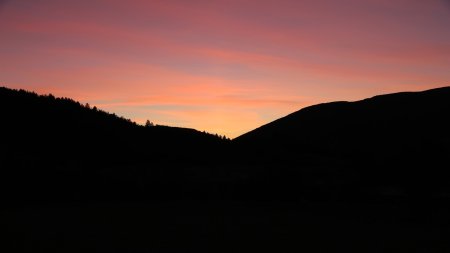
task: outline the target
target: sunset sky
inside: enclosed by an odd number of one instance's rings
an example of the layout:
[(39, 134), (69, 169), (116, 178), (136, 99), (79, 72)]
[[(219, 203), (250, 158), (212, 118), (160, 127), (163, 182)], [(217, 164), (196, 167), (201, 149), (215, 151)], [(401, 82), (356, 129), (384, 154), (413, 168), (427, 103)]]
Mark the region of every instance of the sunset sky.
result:
[(357, 100), (383, 93), (420, 90), (450, 85), (450, 1), (443, 0), (216, 0), (9, 0), (0, 0), (0, 86), (19, 88), (73, 98), (142, 123), (149, 119), (157, 124), (187, 127), (233, 137), (309, 105), (336, 100)]

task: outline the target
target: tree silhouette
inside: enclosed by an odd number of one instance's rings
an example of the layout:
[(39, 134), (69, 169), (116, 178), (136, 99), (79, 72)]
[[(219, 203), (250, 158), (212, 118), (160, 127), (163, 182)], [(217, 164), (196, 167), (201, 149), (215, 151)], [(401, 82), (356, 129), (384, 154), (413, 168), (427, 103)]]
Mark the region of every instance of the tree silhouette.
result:
[(145, 124), (145, 127), (153, 127), (154, 125), (151, 121), (147, 120)]

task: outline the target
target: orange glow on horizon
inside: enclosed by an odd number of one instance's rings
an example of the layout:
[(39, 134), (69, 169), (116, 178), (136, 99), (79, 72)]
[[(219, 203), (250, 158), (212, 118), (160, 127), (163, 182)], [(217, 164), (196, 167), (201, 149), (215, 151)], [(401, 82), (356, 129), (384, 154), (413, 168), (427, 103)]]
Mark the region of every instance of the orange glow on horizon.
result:
[(74, 1), (43, 0), (39, 1), (5, 1), (0, 10), (0, 85), (73, 98), (142, 123), (149, 119), (157, 124), (188, 127), (228, 136), (232, 138), (308, 105), (335, 100), (357, 100), (383, 93), (421, 90), (450, 85), (450, 10), (443, 1), (370, 0), (366, 1), (352, 0), (339, 1), (325, 0), (202, 1), (150, 1), (132, 0), (128, 1), (106, 0)]

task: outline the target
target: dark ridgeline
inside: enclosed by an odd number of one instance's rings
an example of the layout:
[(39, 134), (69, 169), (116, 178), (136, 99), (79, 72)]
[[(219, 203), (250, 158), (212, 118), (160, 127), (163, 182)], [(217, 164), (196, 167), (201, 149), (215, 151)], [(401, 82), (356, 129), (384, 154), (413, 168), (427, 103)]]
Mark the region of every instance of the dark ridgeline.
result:
[[(55, 201), (113, 198), (142, 198), (141, 192), (149, 187), (154, 188), (156, 184), (181, 184), (180, 180), (195, 177), (192, 166), (196, 164), (211, 164), (217, 160), (224, 160), (222, 149), (230, 140), (191, 129), (162, 126), (140, 126), (129, 120), (74, 101), (68, 98), (56, 98), (52, 95), (40, 96), (31, 92), (0, 88), (0, 113), (2, 120), (0, 125), (1, 141), (0, 150), (2, 198), (11, 201), (35, 200), (40, 201), (50, 200)], [(159, 189), (158, 194), (163, 195), (171, 189)]]
[(70, 99), (39, 95), (30, 92), (0, 88), (0, 195), (3, 207), (0, 211), (0, 228), (6, 228), (5, 236), (0, 236), (7, 244), (0, 243), (0, 250), (14, 244), (12, 252), (199, 252), (449, 252), (450, 172), (450, 87), (425, 91), (383, 95), (355, 102), (334, 102), (308, 107), (254, 130), (231, 141), (218, 136), (187, 129), (153, 125), (139, 126), (128, 120), (78, 103)]
[(286, 194), (293, 193), (298, 196), (298, 191), (308, 191), (312, 197), (349, 197), (361, 201), (372, 197), (389, 198), (397, 197), (410, 198), (414, 201), (433, 198), (446, 198), (450, 196), (450, 86), (421, 92), (406, 92), (379, 96), (355, 102), (333, 102), (308, 107), (256, 129), (233, 140), (233, 144), (241, 158), (252, 160), (251, 164), (257, 165), (257, 174), (270, 178), (267, 183), (277, 189), (285, 188)]
[(0, 149), (3, 197), (12, 201), (19, 199), (61, 201), (93, 199), (123, 199), (186, 198), (295, 200), (301, 198), (321, 199), (372, 200), (376, 198), (410, 198), (414, 200), (450, 197), (449, 170), (450, 162), (450, 87), (420, 92), (411, 92), (383, 95), (355, 102), (333, 102), (308, 107), (256, 129), (232, 140), (190, 129), (154, 125), (149, 122), (144, 126), (66, 98), (56, 98), (51, 95), (40, 96), (31, 92), (0, 88), (0, 106), (2, 142)]

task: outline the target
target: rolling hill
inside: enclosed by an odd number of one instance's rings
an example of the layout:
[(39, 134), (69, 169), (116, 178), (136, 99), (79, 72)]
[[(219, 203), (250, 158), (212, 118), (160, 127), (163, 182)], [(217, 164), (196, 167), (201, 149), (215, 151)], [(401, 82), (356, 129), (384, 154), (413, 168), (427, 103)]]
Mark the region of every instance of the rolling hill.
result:
[(158, 126), (144, 127), (112, 114), (86, 106), (67, 98), (56, 98), (51, 95), (40, 96), (32, 92), (0, 88), (0, 109), (2, 142), (0, 146), (1, 176), (3, 192), (10, 192), (4, 196), (13, 200), (22, 199), (61, 199), (70, 201), (74, 199), (135, 198), (204, 198), (285, 199), (294, 200), (303, 197), (325, 199), (351, 199), (355, 201), (377, 198), (409, 198), (413, 200), (450, 197), (450, 159), (450, 86), (421, 92), (407, 92), (377, 96), (356, 102), (333, 102), (308, 107), (249, 132), (231, 141), (191, 129)]
[(15, 200), (24, 198), (37, 199), (55, 199), (57, 195), (64, 199), (100, 196), (122, 196), (137, 195), (137, 188), (143, 188), (156, 182), (187, 180), (191, 172), (190, 168), (200, 163), (205, 164), (221, 159), (222, 154), (221, 150), (229, 141), (214, 135), (201, 132), (191, 129), (162, 126), (143, 127), (124, 118), (87, 106), (68, 98), (56, 98), (52, 95), (38, 95), (32, 92), (0, 88), (0, 116), (2, 120), (0, 125), (1, 143), (0, 148), (1, 176), (1, 185), (4, 190), (4, 196)]
[(305, 108), (247, 133), (233, 140), (235, 147), (255, 164), (264, 164), (263, 169), (274, 181), (276, 177), (283, 182), (287, 180), (294, 185), (296, 179), (304, 185), (315, 184), (321, 190), (337, 191), (343, 187), (347, 187), (349, 192), (357, 192), (369, 188), (375, 189), (401, 195), (434, 194), (449, 194), (450, 164), (450, 86), (421, 92), (406, 92), (376, 96), (372, 98), (354, 102), (336, 102), (321, 104)]
[(254, 130), (231, 141), (191, 129), (158, 126), (144, 127), (112, 114), (86, 106), (67, 98), (56, 98), (50, 95), (40, 96), (32, 92), (0, 88), (0, 228), (2, 252), (180, 252), (390, 252), (449, 252), (450, 142), (450, 88), (383, 95), (355, 102), (335, 102), (308, 107)]

